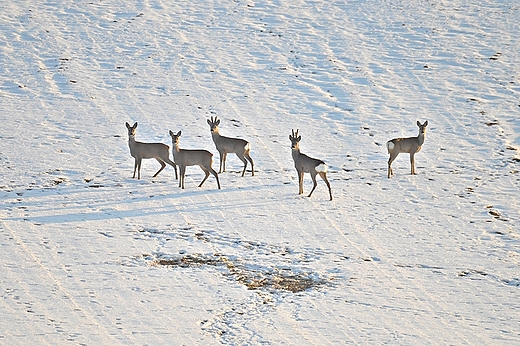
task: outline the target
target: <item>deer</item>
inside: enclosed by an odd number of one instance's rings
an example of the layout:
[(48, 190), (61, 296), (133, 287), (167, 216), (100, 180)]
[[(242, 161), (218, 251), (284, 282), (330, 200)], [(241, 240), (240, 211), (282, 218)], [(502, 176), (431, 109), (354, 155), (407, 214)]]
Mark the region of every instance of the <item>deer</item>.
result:
[(135, 179), (136, 169), (138, 174), (138, 179), (140, 179), (140, 172), (142, 159), (154, 158), (161, 164), (161, 168), (153, 175), (154, 178), (165, 168), (167, 163), (173, 167), (175, 171), (175, 179), (178, 179), (176, 164), (169, 159), (169, 146), (162, 143), (147, 143), (139, 142), (135, 140), (136, 129), (138, 125), (136, 121), (132, 127), (126, 121), (126, 126), (128, 130), (128, 134), (129, 140), (128, 140), (131, 156), (135, 158), (133, 178)]
[(401, 138), (396, 138), (391, 140), (387, 142), (387, 149), (390, 156), (388, 162), (388, 178), (392, 178), (390, 177), (393, 176), (393, 171), (391, 165), (392, 163), (400, 153), (410, 153), (411, 170), (411, 174), (414, 175), (416, 174), (415, 169), (415, 162), (414, 158), (415, 154), (420, 151), (425, 139), (426, 132), (426, 128), (428, 124), (428, 121), (426, 121), (422, 124), (417, 120), (417, 125), (419, 128), (419, 133), (417, 137)]
[(206, 150), (198, 150), (180, 149), (179, 146), (180, 137), (182, 133), (180, 130), (176, 135), (170, 129), (169, 133), (172, 139), (173, 149), (173, 155), (175, 163), (179, 166), (180, 174), (179, 187), (183, 189), (185, 188), (184, 182), (185, 178), (186, 167), (189, 166), (199, 165), (206, 175), (198, 187), (202, 187), (203, 183), (206, 181), (210, 174), (210, 173), (214, 175), (217, 181), (218, 189), (221, 189), (219, 178), (216, 172), (212, 167), (213, 161), (213, 154)]
[(298, 128), (295, 133), (292, 129), (292, 135), (288, 135), (291, 142), (292, 155), (298, 175), (299, 185), (299, 195), (303, 194), (303, 183), (304, 173), (310, 173), (314, 185), (308, 196), (310, 198), (317, 186), (316, 175), (319, 175), (326, 184), (328, 188), (331, 202), (333, 200), (330, 184), (326, 176), (328, 170), (328, 166), (324, 161), (310, 157), (300, 152), (300, 148), (299, 144), (302, 137), (298, 135)]
[(242, 173), (242, 178), (245, 174), (248, 160), (251, 164), (252, 176), (254, 176), (254, 162), (250, 155), (251, 146), (250, 143), (243, 139), (225, 137), (220, 135), (218, 127), (221, 121), (216, 117), (212, 117), (206, 121), (209, 124), (212, 138), (220, 155), (220, 164), (219, 173), (225, 172), (225, 162), (228, 153), (235, 153), (244, 164), (244, 167)]

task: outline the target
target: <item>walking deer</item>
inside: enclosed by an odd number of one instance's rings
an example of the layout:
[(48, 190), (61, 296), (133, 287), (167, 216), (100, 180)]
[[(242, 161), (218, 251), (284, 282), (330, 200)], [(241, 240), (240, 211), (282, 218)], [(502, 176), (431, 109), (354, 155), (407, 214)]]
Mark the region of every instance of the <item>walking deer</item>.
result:
[(297, 135), (299, 130), (296, 130), (296, 134), (292, 129), (292, 135), (288, 135), (291, 142), (292, 155), (298, 175), (299, 185), (299, 194), (303, 194), (303, 183), (304, 173), (310, 173), (314, 185), (308, 197), (310, 198), (317, 185), (316, 175), (319, 175), (325, 182), (329, 190), (330, 200), (332, 200), (332, 194), (330, 185), (326, 175), (328, 168), (327, 164), (321, 160), (312, 158), (300, 152), (299, 143), (302, 137)]
[(137, 122), (131, 127), (127, 121), (126, 126), (128, 130), (129, 142), (128, 140), (131, 156), (135, 158), (133, 178), (135, 178), (136, 170), (138, 174), (138, 179), (140, 179), (140, 172), (142, 159), (154, 158), (161, 164), (161, 168), (152, 176), (155, 177), (165, 168), (167, 163), (174, 167), (176, 180), (178, 179), (177, 170), (175, 163), (169, 159), (169, 146), (162, 143), (147, 143), (137, 142), (135, 139), (136, 130), (137, 126)]
[(388, 163), (388, 179), (393, 175), (393, 171), (391, 165), (399, 153), (410, 153), (411, 170), (411, 174), (415, 176), (415, 166), (414, 155), (420, 151), (425, 139), (426, 132), (426, 128), (428, 124), (428, 121), (425, 121), (423, 125), (417, 120), (417, 125), (419, 128), (419, 133), (417, 137), (399, 138), (393, 139), (387, 142), (387, 149), (390, 156)]
[(247, 161), (251, 162), (252, 176), (254, 176), (254, 163), (250, 155), (250, 150), (251, 148), (250, 143), (242, 139), (225, 137), (220, 135), (218, 127), (220, 123), (219, 119), (211, 117), (211, 120), (207, 120), (209, 125), (213, 140), (220, 155), (220, 166), (219, 173), (225, 172), (225, 162), (228, 153), (235, 153), (244, 164), (242, 175), (244, 177), (247, 165)]
[(185, 174), (187, 166), (199, 165), (206, 175), (199, 185), (200, 188), (211, 173), (216, 177), (218, 189), (221, 189), (219, 178), (216, 172), (212, 167), (213, 159), (213, 154), (206, 150), (197, 150), (179, 149), (179, 141), (181, 134), (181, 130), (175, 135), (170, 129), (169, 133), (172, 138), (173, 150), (173, 155), (175, 163), (179, 166), (180, 174), (179, 187), (184, 188)]

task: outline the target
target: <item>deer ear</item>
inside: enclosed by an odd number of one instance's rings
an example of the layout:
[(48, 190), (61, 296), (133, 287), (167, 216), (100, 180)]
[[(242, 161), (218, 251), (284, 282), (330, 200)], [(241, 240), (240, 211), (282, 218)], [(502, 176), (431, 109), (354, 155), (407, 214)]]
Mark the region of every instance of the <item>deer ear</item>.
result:
[(128, 129), (130, 128), (130, 126), (128, 122), (125, 123), (125, 124)]
[(137, 123), (136, 121), (133, 126), (133, 128), (136, 128), (138, 124)]
[(418, 120), (417, 122), (417, 126), (421, 126), (421, 124)]
[(289, 139), (292, 141), (293, 140), (293, 136), (291, 135), (289, 135)]
[(216, 120), (216, 125), (218, 126), (220, 124), (220, 120)]
[(427, 126), (428, 125), (428, 121), (425, 121), (424, 126)]
[(208, 125), (212, 126), (210, 125), (212, 125), (210, 120), (208, 118), (207, 121)]
[(301, 136), (298, 136), (297, 141), (300, 141), (301, 140)]
[(177, 134), (177, 136), (179, 136), (180, 138), (181, 134), (181, 132), (180, 130)]
[(170, 129), (169, 131), (169, 135), (172, 136), (173, 136), (173, 133)]

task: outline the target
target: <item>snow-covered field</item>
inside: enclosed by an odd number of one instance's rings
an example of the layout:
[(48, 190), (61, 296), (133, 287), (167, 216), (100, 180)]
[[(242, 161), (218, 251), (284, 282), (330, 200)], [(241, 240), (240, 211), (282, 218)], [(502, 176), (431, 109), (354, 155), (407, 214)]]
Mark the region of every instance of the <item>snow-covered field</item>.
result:
[[(429, 344), (520, 345), (520, 5), (517, 0), (449, 1), (295, 1), (16, 0), (0, 4), (0, 122), (0, 264), (0, 345), (215, 345), (249, 345)], [(244, 138), (251, 143), (256, 175), (239, 176), (243, 164), (234, 156), (227, 156), (227, 172), (220, 175), (222, 190), (217, 190), (214, 176), (198, 189), (203, 173), (198, 167), (189, 167), (184, 191), (180, 189), (171, 166), (152, 179), (160, 164), (144, 159), (141, 180), (132, 179), (134, 161), (129, 152), (126, 122), (138, 122), (137, 141), (171, 143), (168, 131), (182, 131), (181, 147), (212, 151), (218, 171), (219, 159), (206, 120), (218, 115), (221, 135)], [(329, 202), (327, 188), (321, 179), (311, 199), (300, 195), (288, 137), (293, 129), (300, 129), (302, 152), (327, 161), (334, 200)], [(429, 122), (426, 141), (416, 157), (417, 175), (411, 176), (408, 154), (401, 154), (393, 164), (395, 176), (388, 180), (386, 142), (394, 137), (417, 136), (416, 120)], [(305, 193), (312, 188), (310, 177), (305, 175)]]

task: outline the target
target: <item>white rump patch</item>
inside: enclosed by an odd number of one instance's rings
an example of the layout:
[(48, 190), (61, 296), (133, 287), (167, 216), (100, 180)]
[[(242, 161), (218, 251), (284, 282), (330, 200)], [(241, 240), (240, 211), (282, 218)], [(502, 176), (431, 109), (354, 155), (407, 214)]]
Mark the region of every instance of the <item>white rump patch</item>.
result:
[(395, 146), (393, 142), (392, 141), (388, 141), (387, 144), (387, 148), (388, 150), (392, 150)]
[(249, 151), (251, 148), (250, 143), (247, 143), (244, 148), (245, 151)]
[(315, 169), (317, 172), (321, 172), (326, 173), (328, 171), (328, 167), (327, 164), (323, 163), (324, 164), (319, 164), (319, 165), (315, 167)]

